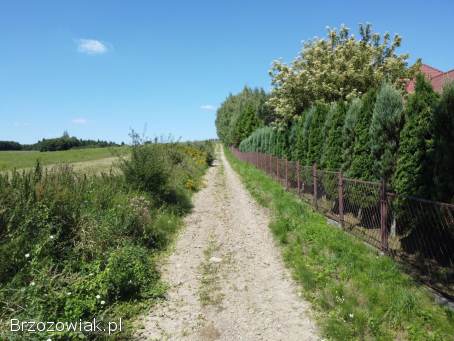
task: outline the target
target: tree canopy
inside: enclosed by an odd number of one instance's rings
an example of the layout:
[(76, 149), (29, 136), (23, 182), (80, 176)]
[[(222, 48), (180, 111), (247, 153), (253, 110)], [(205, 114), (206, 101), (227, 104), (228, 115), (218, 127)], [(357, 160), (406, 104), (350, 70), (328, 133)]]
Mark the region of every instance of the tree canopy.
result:
[(273, 88), (269, 102), (271, 106), (275, 111), (278, 124), (287, 124), (296, 116), (300, 115), (317, 100), (322, 100), (328, 103), (335, 101), (348, 99), (364, 94), (371, 88), (378, 88), (384, 81), (388, 81), (399, 89), (403, 89), (407, 81), (412, 78), (419, 67), (419, 62), (410, 68), (407, 64), (408, 54), (397, 54), (396, 50), (401, 44), (401, 38), (398, 34), (392, 38), (388, 32), (383, 35), (373, 32), (371, 24), (359, 24), (359, 39), (350, 34), (349, 28), (342, 26), (339, 30), (328, 28), (327, 38), (318, 38), (305, 42), (301, 51), (292, 63), (286, 64), (281, 61), (275, 61), (270, 72)]

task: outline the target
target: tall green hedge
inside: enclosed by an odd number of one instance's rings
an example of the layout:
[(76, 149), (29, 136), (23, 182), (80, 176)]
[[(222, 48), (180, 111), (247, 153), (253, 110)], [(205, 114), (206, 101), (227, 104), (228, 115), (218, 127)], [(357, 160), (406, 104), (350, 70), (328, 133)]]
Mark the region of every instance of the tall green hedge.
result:
[(434, 146), (435, 150), (434, 161), (434, 186), (435, 190), (433, 195), (436, 200), (441, 201), (454, 203), (454, 81), (444, 87), (440, 102), (435, 112), (434, 129)]
[(374, 159), (371, 152), (371, 148), (369, 130), (372, 118), (376, 95), (376, 91), (372, 88), (362, 97), (361, 110), (359, 110), (353, 130), (354, 132), (355, 138), (352, 151), (352, 161), (350, 167), (345, 171), (349, 177), (367, 180), (377, 179), (373, 174)]
[(426, 198), (430, 197), (432, 180), (433, 148), (434, 113), (438, 100), (438, 96), (434, 91), (431, 86), (421, 73), (416, 80), (415, 92), (409, 96), (405, 112), (405, 124), (400, 134), (400, 145), (398, 155), (397, 165), (393, 183), (394, 190), (403, 197), (410, 195)]
[(346, 114), (342, 132), (343, 137), (342, 142), (342, 150), (343, 148), (342, 157), (342, 166), (341, 168), (344, 172), (350, 168), (353, 158), (353, 151), (355, 139), (354, 129), (361, 109), (362, 105), (361, 99), (355, 98), (349, 106)]
[(318, 102), (314, 107), (311, 118), (311, 129), (309, 129), (308, 140), (308, 144), (306, 160), (306, 164), (313, 164), (315, 163), (320, 164), (323, 147), (325, 141), (324, 136), (324, 126), (327, 115), (329, 110), (329, 106), (322, 102)]
[(337, 170), (341, 168), (342, 162), (343, 130), (347, 108), (345, 102), (333, 103), (332, 105), (326, 121), (324, 136), (326, 140), (323, 149), (323, 153), (321, 159), (321, 167), (327, 169)]
[(397, 158), (396, 157), (399, 145), (399, 135), (401, 127), (403, 106), (403, 99), (399, 91), (389, 83), (384, 83), (379, 90), (375, 104), (369, 132), (371, 144), (371, 149), (374, 160), (374, 165), (373, 172), (375, 177), (380, 178), (390, 179), (395, 170)]

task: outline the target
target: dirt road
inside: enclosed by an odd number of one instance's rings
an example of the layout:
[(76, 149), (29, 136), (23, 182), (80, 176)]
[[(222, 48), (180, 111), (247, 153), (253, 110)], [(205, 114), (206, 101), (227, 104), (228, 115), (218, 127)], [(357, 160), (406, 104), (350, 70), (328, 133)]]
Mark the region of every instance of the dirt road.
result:
[(140, 322), (144, 327), (135, 334), (136, 339), (165, 340), (318, 340), (317, 330), (310, 317), (308, 304), (298, 295), (297, 288), (283, 264), (280, 253), (274, 242), (268, 227), (269, 219), (266, 211), (256, 204), (226, 160), (224, 155), (220, 151), (218, 163), (207, 172), (205, 179), (206, 187), (196, 194), (194, 201), (194, 211), (186, 218), (186, 226), (176, 244), (174, 252), (162, 266), (163, 278), (170, 286), (167, 299), (154, 307), (149, 315), (143, 317)]

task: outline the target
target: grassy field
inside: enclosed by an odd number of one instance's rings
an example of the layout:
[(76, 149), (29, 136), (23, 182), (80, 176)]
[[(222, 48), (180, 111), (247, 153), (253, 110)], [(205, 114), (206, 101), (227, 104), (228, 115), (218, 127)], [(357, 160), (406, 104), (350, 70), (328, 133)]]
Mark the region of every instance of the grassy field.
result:
[(47, 165), (63, 163), (70, 163), (91, 161), (114, 157), (120, 153), (123, 154), (127, 152), (128, 147), (115, 147), (113, 148), (97, 148), (77, 149), (73, 149), (65, 151), (48, 152), (30, 151), (0, 151), (0, 172), (15, 169), (13, 168), (20, 169), (33, 167), (36, 163), (36, 160), (40, 160), (42, 165)]
[(226, 149), (226, 154), (230, 163), (240, 175), (246, 187), (261, 205), (269, 208), (273, 215), (273, 220), (270, 227), (282, 250), (285, 262), (292, 271), (294, 278), (300, 283), (303, 296), (311, 302), (324, 334), (327, 338), (337, 340), (454, 340), (454, 312), (438, 305), (425, 287), (418, 285), (407, 275), (388, 257), (381, 255), (350, 235), (329, 225), (324, 217), (291, 193), (285, 191), (281, 185), (256, 168), (238, 160)]

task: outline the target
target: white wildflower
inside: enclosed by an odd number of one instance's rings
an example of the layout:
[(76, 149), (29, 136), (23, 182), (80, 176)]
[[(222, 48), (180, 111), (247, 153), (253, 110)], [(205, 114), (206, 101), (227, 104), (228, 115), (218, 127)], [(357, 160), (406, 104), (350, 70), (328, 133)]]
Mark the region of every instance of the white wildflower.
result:
[(27, 252), (25, 255), (25, 258), (29, 258), (30, 256), (29, 252), (28, 254)]
[(96, 299), (100, 299), (101, 296), (98, 294), (97, 296), (96, 294)]
[(54, 235), (50, 235), (50, 239), (53, 240), (54, 239)]
[(100, 303), (102, 304), (100, 305), (102, 305), (106, 304), (105, 303), (104, 299), (103, 301), (102, 299)]
[(352, 313), (350, 313), (349, 316), (352, 320), (354, 316), (354, 314)]
[(30, 284), (31, 286), (35, 286), (35, 282), (33, 280)]
[(72, 293), (71, 292), (67, 292), (67, 294), (69, 297)]

